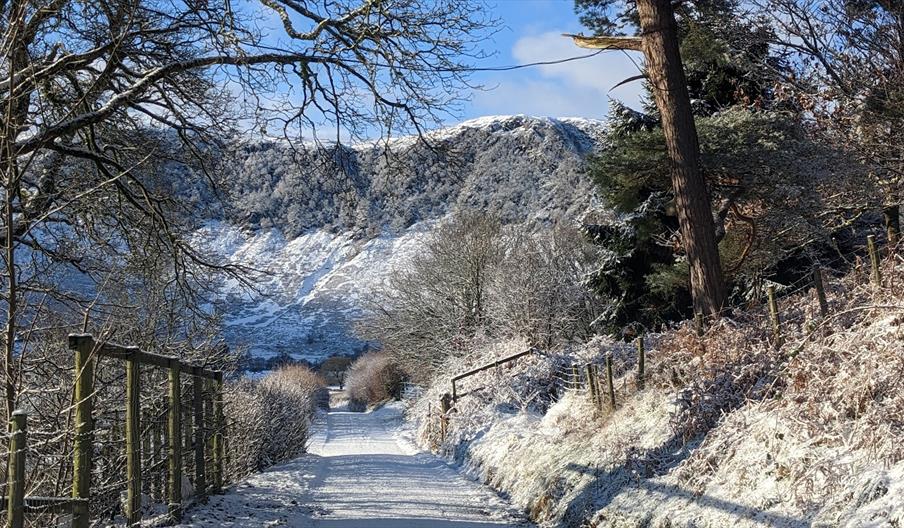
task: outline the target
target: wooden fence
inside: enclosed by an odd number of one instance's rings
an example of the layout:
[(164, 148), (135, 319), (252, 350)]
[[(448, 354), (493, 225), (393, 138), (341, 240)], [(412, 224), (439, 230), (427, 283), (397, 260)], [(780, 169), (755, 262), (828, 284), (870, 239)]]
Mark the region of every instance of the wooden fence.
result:
[(497, 368), (501, 365), (511, 362), (529, 354), (536, 352), (536, 349), (532, 347), (526, 350), (486, 364), (457, 375), (451, 378), (451, 390), (452, 388), (451, 398), (453, 402), (458, 399), (459, 396), (457, 388), (457, 383), (465, 378), (470, 377), (476, 374), (492, 368)]
[[(573, 373), (568, 386), (579, 389), (586, 387), (589, 396), (601, 410), (607, 405), (611, 411), (616, 408), (616, 389), (613, 379), (613, 359), (611, 354), (605, 357), (605, 377), (600, 374), (598, 365), (591, 363), (586, 364), (584, 369), (585, 375), (580, 374), (581, 369), (576, 365), (566, 366), (565, 372)], [(807, 289), (814, 291), (819, 307), (819, 314), (823, 323), (829, 320), (830, 310), (824, 282), (824, 267), (818, 264), (813, 266), (812, 271), (797, 282), (788, 295)], [(782, 317), (779, 302), (779, 294), (775, 285), (767, 285), (766, 290), (766, 316), (771, 333), (771, 345), (779, 351), (785, 344), (783, 329), (788, 321)], [(881, 258), (879, 246), (874, 236), (869, 234), (866, 239), (866, 249), (870, 264), (869, 280), (873, 287), (878, 288), (882, 287)], [(645, 387), (646, 354), (644, 339), (641, 335), (636, 339), (637, 353), (635, 389), (642, 391)], [(706, 318), (698, 312), (694, 319), (694, 326), (697, 337), (702, 338), (706, 335)], [(784, 350), (783, 355), (788, 358), (796, 356), (804, 346), (805, 341), (792, 350)], [(890, 252), (894, 247), (893, 243), (897, 238), (897, 229), (889, 229)], [(811, 334), (817, 329), (818, 325), (814, 323), (809, 330)]]
[[(509, 356), (505, 357), (475, 368), (457, 375), (451, 378), (451, 393), (443, 394), (440, 400), (438, 409), (440, 423), (439, 428), (440, 442), (444, 441), (448, 428), (449, 420), (454, 404), (460, 397), (464, 395), (459, 393), (458, 386), (459, 382), (467, 378), (489, 369), (498, 367), (516, 360), (527, 355), (537, 352), (537, 349), (533, 347)], [(428, 414), (428, 420), (432, 423), (433, 417), (432, 407)]]
[[(183, 449), (190, 444), (194, 457), (194, 488), (201, 501), (207, 494), (222, 492), (225, 436), (222, 390), (223, 373), (184, 363), (177, 358), (148, 353), (137, 348), (97, 341), (90, 335), (74, 334), (69, 336), (68, 345), (74, 353), (74, 376), (75, 438), (72, 458), (73, 474), (71, 497), (25, 497), (25, 474), (27, 443), (27, 415), (19, 410), (13, 414), (10, 426), (10, 456), (6, 502), (8, 528), (23, 528), (25, 513), (70, 513), (72, 528), (89, 528), (93, 458), (96, 448), (94, 434), (94, 368), (98, 356), (122, 360), (125, 364), (125, 413), (126, 501), (124, 510), (127, 526), (139, 526), (141, 519), (141, 493), (150, 483), (142, 481), (142, 455), (149, 455), (149, 442), (142, 443), (140, 434), (142, 421), (140, 373), (142, 366), (167, 370), (169, 383), (165, 409), (167, 424), (165, 435), (167, 442), (157, 439), (155, 445), (167, 444), (166, 463), (169, 478), (166, 487), (169, 521), (175, 522), (181, 519), (183, 511)], [(182, 414), (182, 375), (192, 376), (191, 413)], [(206, 464), (210, 459), (209, 480)]]
[[(585, 392), (595, 406), (602, 410), (607, 408), (611, 411), (616, 408), (616, 387), (614, 381), (614, 371), (613, 358), (611, 354), (606, 356), (601, 364), (590, 362), (585, 364), (569, 363), (558, 366), (552, 376), (560, 382), (563, 392), (572, 391)], [(636, 390), (644, 390), (646, 382), (646, 354), (644, 338), (641, 336), (636, 338), (637, 355), (635, 379), (634, 383)]]

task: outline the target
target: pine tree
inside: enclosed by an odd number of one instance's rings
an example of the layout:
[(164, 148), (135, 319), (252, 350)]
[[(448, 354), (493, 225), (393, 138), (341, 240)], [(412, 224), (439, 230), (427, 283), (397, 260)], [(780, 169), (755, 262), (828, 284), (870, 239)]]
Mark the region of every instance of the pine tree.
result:
[[(788, 111), (749, 109), (737, 106), (714, 114), (697, 118), (701, 149), (701, 166), (713, 191), (713, 202), (718, 209), (716, 229), (726, 276), (742, 300), (747, 286), (763, 273), (797, 273), (790, 264), (801, 253), (827, 248), (834, 232), (822, 212), (862, 200), (853, 197), (872, 192), (860, 182), (865, 169), (848, 154), (810, 136), (799, 115)], [(677, 241), (678, 221), (669, 174), (669, 162), (663, 134), (654, 117), (612, 103), (609, 118), (610, 128), (606, 149), (591, 161), (589, 173), (608, 209), (614, 212), (614, 219), (585, 224), (585, 231), (600, 247), (604, 257), (590, 281), (598, 291), (615, 302), (608, 318), (612, 331), (635, 321), (647, 326), (666, 321), (689, 316), (690, 293), (687, 277), (687, 265)]]
[[(611, 33), (621, 26), (617, 21), (609, 18), (607, 13), (618, 4), (622, 7), (617, 18), (625, 22), (633, 22), (640, 34), (640, 47), (633, 40), (632, 49), (642, 49), (646, 61), (645, 74), (658, 110), (671, 164), (671, 178), (679, 220), (683, 246), (688, 259), (691, 289), (696, 310), (711, 315), (718, 315), (725, 306), (726, 293), (719, 256), (708, 190), (699, 165), (699, 147), (688, 88), (680, 52), (678, 29), (671, 0), (637, 0), (622, 4), (613, 0), (577, 0), (576, 6), (579, 12), (584, 11), (583, 20), (588, 21), (598, 33)], [(612, 39), (605, 39), (598, 47), (613, 48)], [(587, 14), (587, 9), (597, 16), (596, 20)]]

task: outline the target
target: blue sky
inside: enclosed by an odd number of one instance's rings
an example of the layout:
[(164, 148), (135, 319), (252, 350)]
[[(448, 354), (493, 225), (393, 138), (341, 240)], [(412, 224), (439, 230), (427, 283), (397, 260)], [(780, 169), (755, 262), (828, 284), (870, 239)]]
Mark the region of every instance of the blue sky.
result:
[[(487, 90), (474, 92), (470, 103), (464, 107), (462, 118), (467, 119), (486, 115), (521, 114), (542, 116), (603, 118), (606, 114), (610, 97), (620, 100), (633, 107), (637, 107), (641, 96), (641, 82), (633, 82), (614, 90), (610, 89), (624, 79), (637, 74), (638, 54), (628, 55), (622, 52), (606, 52), (598, 56), (565, 64), (535, 67), (512, 71), (479, 73), (475, 78)], [(503, 26), (493, 38), (485, 43), (486, 50), (496, 54), (482, 65), (509, 65), (552, 60), (588, 53), (576, 47), (562, 33), (580, 33), (583, 29), (574, 13), (573, 0), (488, 0), (494, 16), (501, 20)]]
[[(602, 119), (606, 117), (611, 97), (638, 109), (642, 91), (642, 83), (635, 81), (612, 90), (620, 82), (639, 73), (640, 55), (634, 52), (608, 51), (593, 57), (561, 64), (538, 66), (503, 72), (478, 72), (470, 80), (484, 88), (470, 93), (469, 101), (448, 110), (452, 115), (439, 112), (444, 125), (451, 125), (465, 120), (484, 116), (521, 114), (548, 117), (580, 117)], [(481, 61), (469, 61), (476, 67), (509, 66), (556, 60), (588, 54), (593, 51), (576, 47), (563, 33), (581, 33), (583, 29), (574, 10), (574, 0), (484, 0), (489, 9), (489, 16), (501, 22), (498, 30), (482, 43), (483, 51), (491, 56)], [(263, 9), (257, 14), (262, 17), (258, 22), (268, 35), (267, 45), (278, 47), (284, 43), (282, 24), (273, 10)], [(320, 140), (329, 140), (337, 135), (333, 124), (325, 119), (316, 133)], [(291, 86), (278, 84), (277, 88), (287, 92), (273, 95), (274, 105), (281, 97), (296, 98)], [(246, 92), (236, 86), (235, 97), (246, 102)], [(337, 136), (344, 140), (349, 137), (348, 131), (341, 127)], [(381, 132), (375, 129), (363, 133), (376, 136)], [(268, 130), (266, 134), (281, 134), (282, 130)], [(314, 134), (306, 129), (301, 135)], [(251, 6), (261, 7), (254, 1)]]

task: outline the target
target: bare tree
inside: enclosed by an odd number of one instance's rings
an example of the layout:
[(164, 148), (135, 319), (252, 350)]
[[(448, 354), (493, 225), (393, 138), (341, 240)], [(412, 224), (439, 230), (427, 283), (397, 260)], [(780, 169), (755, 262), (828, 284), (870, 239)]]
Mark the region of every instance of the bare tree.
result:
[(587, 283), (588, 276), (598, 265), (598, 252), (578, 229), (572, 226), (560, 225), (535, 232), (514, 228), (506, 232), (505, 257), (493, 271), (491, 286), (492, 292), (490, 310), (491, 324), (495, 333), (525, 338), (533, 345), (549, 348), (561, 342), (585, 341), (597, 332), (592, 325), (602, 312), (602, 299), (591, 290)]
[(844, 213), (849, 216), (883, 205), (890, 239), (896, 239), (900, 230), (900, 204), (904, 196), (904, 150), (899, 138), (904, 122), (904, 3), (889, 1), (846, 2), (839, 0), (758, 0), (755, 15), (768, 19), (775, 28), (773, 44), (785, 54), (787, 65), (793, 68), (785, 77), (781, 87), (784, 96), (799, 101), (812, 117), (817, 129), (844, 146), (856, 145), (861, 161), (872, 170), (876, 182), (883, 190), (883, 196), (874, 197), (876, 202), (849, 204)]
[(395, 270), (384, 290), (378, 292), (370, 304), (371, 315), (359, 325), (359, 331), (365, 338), (379, 342), (413, 373), (421, 369), (438, 366), (450, 355), (459, 354), (466, 350), (469, 341), (486, 321), (491, 274), (504, 254), (501, 223), (494, 218), (472, 213), (453, 218), (440, 225), (428, 237), (423, 247), (404, 268)]
[[(15, 355), (22, 330), (35, 320), (36, 299), (46, 294), (76, 320), (98, 306), (89, 296), (60, 287), (63, 275), (74, 274), (97, 286), (129, 255), (165, 255), (169, 291), (187, 295), (210, 269), (239, 276), (245, 270), (219, 263), (191, 241), (191, 214), (173, 193), (174, 177), (206, 178), (205, 184), (221, 185), (210, 165), (218, 143), (241, 130), (263, 130), (320, 141), (348, 136), (418, 132), (439, 120), (459, 99), (459, 90), (467, 85), (467, 60), (480, 56), (473, 45), (490, 25), (478, 3), (467, 0), (323, 0), (317, 1), (263, 0), (259, 3), (122, 1), (19, 0), (0, 3), (0, 128), (0, 170), (3, 190), (2, 221), (4, 326), (3, 343), (7, 413), (17, 405)], [(191, 164), (197, 171), (167, 172), (175, 162)], [(275, 16), (279, 29), (266, 27)]]
[(583, 282), (598, 256), (575, 228), (566, 227), (532, 230), (520, 225), (502, 226), (496, 219), (476, 213), (454, 216), (438, 227), (406, 267), (394, 271), (384, 289), (375, 293), (369, 316), (360, 323), (358, 330), (365, 338), (379, 342), (415, 379), (422, 379), (450, 358), (470, 353), (475, 339), (503, 337), (523, 337), (533, 344), (547, 347), (587, 337), (593, 333), (591, 324), (600, 313), (600, 301)]

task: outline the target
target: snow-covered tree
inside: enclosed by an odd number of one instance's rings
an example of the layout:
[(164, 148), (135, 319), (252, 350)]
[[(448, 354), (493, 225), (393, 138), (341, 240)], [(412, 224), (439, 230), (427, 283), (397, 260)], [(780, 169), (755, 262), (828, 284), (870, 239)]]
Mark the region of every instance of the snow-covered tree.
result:
[[(170, 288), (190, 293), (193, 274), (213, 269), (239, 276), (241, 270), (212, 260), (197, 249), (187, 236), (191, 216), (169, 183), (176, 176), (163, 170), (167, 161), (178, 161), (196, 168), (186, 174), (213, 188), (223, 187), (214, 163), (222, 153), (217, 144), (241, 130), (266, 130), (319, 142), (344, 136), (359, 137), (376, 129), (388, 134), (421, 131), (440, 120), (465, 86), (468, 61), (480, 56), (474, 45), (490, 24), (479, 4), (466, 0), (380, 2), (368, 0), (225, 2), (25, 0), (0, 3), (0, 103), (0, 183), (3, 193), (0, 239), (3, 249), (3, 339), (7, 413), (16, 406), (18, 377), (13, 356), (24, 328), (31, 323), (29, 308), (34, 293), (47, 294), (93, 323), (92, 300), (38, 282), (33, 262), (84, 272), (90, 281), (102, 282), (103, 268), (124, 254), (156, 253), (168, 256)], [(80, 244), (111, 253), (89, 265)], [(266, 218), (270, 212), (265, 203), (249, 205), (249, 212)], [(281, 29), (263, 30), (260, 20), (274, 16)]]

